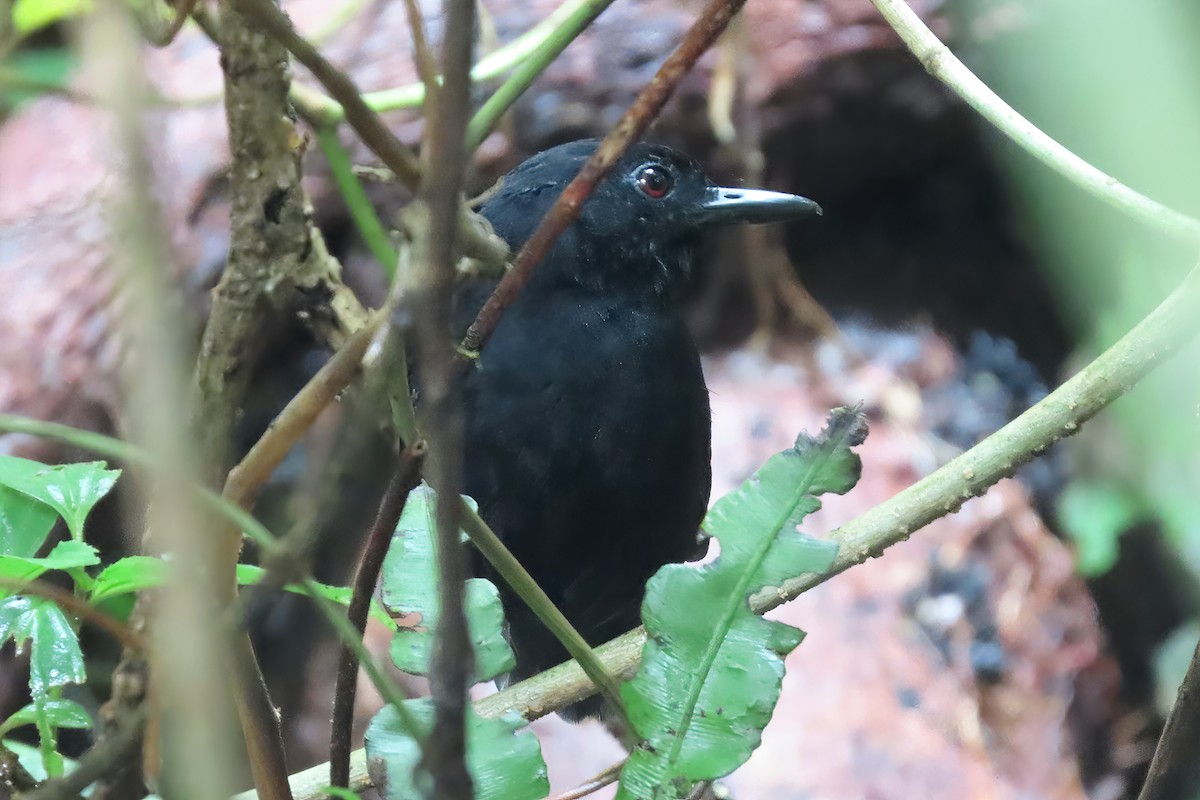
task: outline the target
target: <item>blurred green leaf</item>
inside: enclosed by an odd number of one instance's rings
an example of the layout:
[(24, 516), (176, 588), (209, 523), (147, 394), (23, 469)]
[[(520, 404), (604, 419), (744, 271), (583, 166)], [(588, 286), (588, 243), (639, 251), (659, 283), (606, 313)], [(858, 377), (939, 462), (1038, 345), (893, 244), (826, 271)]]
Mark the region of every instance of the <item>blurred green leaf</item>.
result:
[(92, 727), (93, 721), (84, 708), (73, 701), (62, 699), (49, 699), (42, 703), (31, 703), (12, 715), (0, 725), (0, 736), (6, 735), (10, 731), (18, 727), (37, 723), (40, 718), (56, 728), (88, 729)]
[(622, 772), (618, 798), (685, 798), (696, 781), (720, 778), (745, 762), (758, 745), (778, 699), (784, 670), (783, 657), (802, 641), (802, 630), (757, 616), (749, 608), (749, 596), (799, 574), (827, 571), (837, 552), (836, 545), (801, 535), (795, 528), (803, 518), (820, 507), (819, 494), (848, 492), (860, 478), (861, 460), (851, 449), (865, 441), (867, 423), (856, 409), (834, 409), (824, 431), (815, 439), (801, 433), (794, 447), (770, 458), (749, 480), (714, 504), (703, 526), (721, 544), (718, 559), (703, 566), (675, 564), (665, 566), (650, 580), (641, 614), (649, 634), (638, 674), (621, 688), (631, 724), (644, 743), (632, 752)]
[(75, 63), (74, 54), (68, 48), (23, 48), (12, 54), (0, 64), (0, 112), (6, 108), (15, 108), (28, 101), (52, 91), (66, 88), (66, 79)]
[[(467, 754), (466, 763), (474, 783), (476, 800), (539, 800), (549, 794), (549, 783), (538, 740), (530, 731), (519, 732), (527, 723), (515, 713), (500, 719), (482, 718), (469, 705), (466, 733)], [(428, 795), (415, 785), (414, 771), (420, 759), (420, 748), (414, 736), (427, 739), (432, 727), (433, 709), (430, 699), (424, 698), (409, 701), (404, 705), (420, 729), (414, 732), (406, 729), (400, 716), (392, 706), (385, 706), (372, 720), (367, 730), (365, 742), (370, 775), (386, 800), (418, 800)]]
[[(437, 591), (438, 571), (435, 552), (434, 491), (423, 483), (410, 494), (383, 564), (381, 579), (381, 594), (383, 603), (390, 613), (400, 618), (400, 626), (392, 640), (391, 655), (398, 668), (411, 674), (428, 675), (440, 605)], [(491, 582), (479, 577), (466, 581), (464, 607), (475, 652), (475, 681), (488, 680), (512, 669), (515, 661), (511, 648), (503, 634), (504, 614), (497, 589)]]
[(12, 7), (12, 20), (17, 33), (24, 36), (65, 19), (91, 11), (92, 7), (92, 0), (17, 0)]
[(361, 800), (360, 795), (344, 787), (326, 786), (321, 788), (322, 792), (331, 797), (337, 798), (339, 800)]
[(92, 509), (112, 488), (120, 474), (119, 470), (109, 470), (104, 462), (89, 462), (55, 466), (49, 466), (25, 459), (9, 456), (0, 456), (0, 484), (51, 506), (64, 518), (73, 539), (82, 541), (84, 521)]
[(145, 589), (162, 585), (166, 574), (166, 563), (160, 558), (136, 555), (123, 558), (106, 567), (96, 578), (90, 592), (89, 600), (93, 603), (99, 603), (117, 595), (131, 593)]
[(1115, 564), (1119, 550), (1118, 539), (1142, 514), (1138, 501), (1129, 491), (1117, 485), (1096, 481), (1076, 480), (1067, 486), (1059, 498), (1058, 507), (1059, 521), (1064, 530), (1076, 545), (1077, 569), (1085, 576), (1095, 576), (1105, 573)]
[(83, 684), (86, 679), (84, 663), (77, 636), (68, 618), (53, 602), (42, 598), (15, 595), (0, 602), (0, 642), (12, 637), (19, 651), (23, 650), (25, 641), (30, 641), (30, 672), (29, 685), (33, 697), (45, 697), (51, 689), (70, 683)]
[(32, 556), (40, 549), (58, 516), (54, 509), (42, 502), (7, 487), (0, 485), (0, 555), (11, 556)]

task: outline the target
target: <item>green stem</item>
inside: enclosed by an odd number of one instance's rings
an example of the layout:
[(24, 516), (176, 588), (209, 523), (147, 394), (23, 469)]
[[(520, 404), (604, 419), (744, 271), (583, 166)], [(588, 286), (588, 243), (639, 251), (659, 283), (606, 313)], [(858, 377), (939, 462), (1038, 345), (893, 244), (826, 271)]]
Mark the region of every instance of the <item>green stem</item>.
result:
[[(591, 5), (596, 0), (568, 0), (539, 24), (507, 45), (480, 59), (470, 72), (474, 83), (491, 80), (510, 71), (539, 50), (554, 36), (559, 27), (579, 13), (581, 8)], [(421, 107), (425, 98), (425, 87), (421, 82), (363, 94), (363, 99), (371, 109), (380, 112)], [(322, 122), (332, 124), (345, 120), (344, 108), (333, 99), (312, 90), (306, 90), (305, 104)], [(293, 91), (304, 88), (294, 84)]]
[(1200, 241), (1200, 222), (1163, 205), (1133, 190), (1085, 161), (1035, 126), (1006, 103), (962, 63), (936, 36), (903, 0), (871, 0), (876, 7), (929, 73), (943, 83), (1010, 139), (1034, 157), (1074, 184), (1106, 203), (1158, 229), (1185, 240)]
[(571, 11), (520, 63), (516, 70), (488, 99), (470, 121), (467, 131), (467, 149), (472, 152), (479, 147), (493, 129), (503, 114), (529, 87), (533, 82), (566, 47), (611, 4), (614, 0), (581, 0), (572, 7)]
[(390, 282), (395, 278), (398, 257), (387, 231), (380, 220), (353, 168), (349, 155), (338, 139), (335, 125), (318, 125), (315, 130), (318, 143), (328, 162), (333, 177), (342, 195), (351, 217), (368, 248), (381, 264)]
[(579, 664), (587, 676), (624, 717), (625, 712), (617, 681), (600, 660), (595, 652), (476, 511), (463, 501), (461, 511), (461, 523), (474, 545), (497, 571), (508, 585), (515, 591)]

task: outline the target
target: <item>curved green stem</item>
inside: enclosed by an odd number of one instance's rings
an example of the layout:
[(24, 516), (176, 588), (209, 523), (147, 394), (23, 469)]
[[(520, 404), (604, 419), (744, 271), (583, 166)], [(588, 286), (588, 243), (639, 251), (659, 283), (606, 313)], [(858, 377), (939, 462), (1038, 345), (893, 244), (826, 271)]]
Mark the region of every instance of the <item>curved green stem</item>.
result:
[[(502, 115), (528, 88), (533, 82), (566, 47), (611, 4), (614, 0), (580, 0), (571, 8), (571, 12), (522, 60), (516, 70), (488, 99), (470, 121), (467, 131), (467, 149), (474, 152), (493, 129)], [(555, 11), (556, 15), (571, 3)], [(555, 18), (552, 14), (543, 25)]]
[(349, 155), (338, 139), (335, 126), (320, 125), (315, 130), (318, 143), (328, 162), (333, 177), (341, 193), (351, 217), (368, 248), (381, 264), (389, 280), (394, 279), (397, 267), (398, 255), (385, 228), (379, 218), (353, 168)]
[[(480, 59), (471, 70), (472, 81), (476, 83), (494, 79), (510, 71), (532, 56), (554, 46), (560, 27), (572, 26), (584, 10), (596, 4), (596, 0), (567, 0), (543, 21), (507, 45)], [(362, 98), (373, 111), (382, 112), (421, 107), (425, 98), (425, 86), (419, 82), (389, 89), (364, 93)], [(319, 92), (293, 84), (293, 95), (298, 89), (303, 92), (305, 107), (323, 123), (338, 123), (345, 119), (344, 109), (338, 102)]]
[(1076, 155), (1035, 126), (1006, 103), (950, 51), (903, 0), (871, 0), (876, 7), (929, 73), (943, 83), (1021, 148), (1077, 186), (1110, 205), (1156, 228), (1182, 239), (1194, 241), (1200, 240), (1200, 221), (1165, 206), (1131, 189)]

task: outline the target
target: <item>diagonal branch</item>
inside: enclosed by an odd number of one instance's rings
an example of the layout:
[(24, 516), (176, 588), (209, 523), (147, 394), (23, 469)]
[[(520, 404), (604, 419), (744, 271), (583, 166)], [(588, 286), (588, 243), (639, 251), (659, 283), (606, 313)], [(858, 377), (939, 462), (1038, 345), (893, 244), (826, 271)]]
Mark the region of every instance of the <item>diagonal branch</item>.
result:
[(578, 217), (586, 200), (632, 143), (644, 133), (676, 89), (679, 83), (700, 57), (716, 41), (746, 0), (710, 0), (683, 40), (666, 60), (574, 179), (564, 190), (556, 203), (518, 254), (511, 269), (501, 280), (467, 331), (460, 349), (468, 354), (480, 352), (496, 328), (505, 309), (513, 302), (532, 276), (532, 272), (550, 250), (559, 237)]
[(872, 0), (875, 6), (929, 73), (946, 85), (988, 121), (1031, 155), (1077, 186), (1110, 205), (1153, 227), (1185, 240), (1200, 241), (1200, 221), (1169, 208), (1131, 189), (1076, 155), (1035, 126), (1007, 104), (950, 51), (903, 0)]

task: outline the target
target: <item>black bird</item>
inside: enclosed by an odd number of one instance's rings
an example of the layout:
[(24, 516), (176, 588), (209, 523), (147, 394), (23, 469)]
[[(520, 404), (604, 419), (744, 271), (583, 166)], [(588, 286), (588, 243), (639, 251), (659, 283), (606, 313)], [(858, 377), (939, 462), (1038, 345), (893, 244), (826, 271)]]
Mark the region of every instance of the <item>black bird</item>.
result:
[[(695, 247), (706, 230), (728, 223), (782, 221), (821, 212), (813, 201), (789, 194), (715, 187), (692, 159), (662, 145), (634, 145), (584, 205), (581, 216), (560, 238), (500, 322), (476, 366), (463, 380), (465, 469), (464, 491), (478, 501), (480, 513), (589, 643), (597, 645), (636, 626), (646, 582), (665, 563), (689, 560), (699, 555), (699, 527), (709, 499), (711, 430), (709, 399), (697, 352), (678, 304), (678, 291), (690, 275)], [(513, 250), (520, 248), (596, 147), (595, 139), (557, 146), (527, 160), (505, 177), (480, 211)], [(517, 681), (567, 660), (567, 652), (479, 557), (476, 571), (498, 583), (518, 664), (510, 678)], [(496, 283), (477, 281), (462, 286), (456, 297), (456, 320), (462, 333)], [(597, 697), (562, 711), (569, 720), (598, 715), (603, 705)]]

